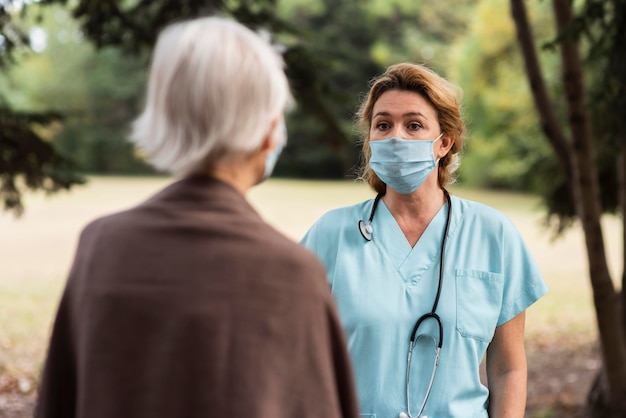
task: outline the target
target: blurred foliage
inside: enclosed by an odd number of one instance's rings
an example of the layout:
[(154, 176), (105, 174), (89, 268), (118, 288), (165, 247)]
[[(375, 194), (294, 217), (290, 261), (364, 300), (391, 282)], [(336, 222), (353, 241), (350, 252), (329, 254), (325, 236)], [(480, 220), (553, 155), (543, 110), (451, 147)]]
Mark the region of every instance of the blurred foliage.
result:
[[(187, 1), (182, 3), (176, 0), (166, 0), (158, 2), (134, 1), (123, 1), (103, 2), (96, 0), (80, 0), (71, 7), (73, 15), (79, 22), (83, 33), (102, 51), (112, 47), (117, 48), (123, 53), (125, 58), (132, 59), (138, 55), (148, 55), (161, 28), (174, 21), (217, 13), (229, 16), (254, 29), (268, 30), (285, 49), (284, 55), (295, 98), (301, 106), (316, 122), (318, 144), (330, 146), (330, 154), (341, 153), (348, 143), (346, 132), (342, 128), (341, 123), (330, 107), (329, 102), (332, 98), (333, 92), (324, 76), (330, 64), (319, 58), (308, 48), (300, 43), (300, 31), (295, 29), (295, 25), (278, 15), (275, 0), (205, 1)], [(103, 157), (98, 165), (90, 163), (88, 167), (90, 171), (100, 172), (107, 157)], [(92, 146), (106, 147), (111, 141), (102, 135), (100, 140), (93, 141)], [(66, 0), (43, 0), (42, 4), (67, 4)], [(325, 176), (334, 177), (339, 173), (331, 169)], [(138, 113), (134, 110), (124, 116), (132, 118)], [(76, 126), (75, 137), (83, 130)], [(114, 154), (118, 150), (110, 150)]]
[[(11, 70), (5, 69), (0, 77), (0, 95), (6, 108), (65, 116), (40, 130), (65, 157), (59, 157), (67, 164), (70, 156), (84, 172), (132, 174), (152, 172), (125, 140), (129, 124), (141, 109), (150, 50), (160, 29), (172, 21), (215, 13), (231, 16), (253, 28), (270, 30), (276, 43), (281, 44), (297, 106), (288, 118), (289, 142), (275, 170), (278, 176), (317, 178), (355, 177), (358, 170), (361, 137), (355, 126), (354, 113), (372, 78), (390, 64), (402, 61), (425, 63), (464, 89), (464, 113), (469, 129), (459, 180), (470, 186), (532, 191), (544, 196), (551, 214), (567, 214), (567, 195), (564, 179), (539, 126), (523, 70), (507, 3), (491, 0), (451, 0), (422, 6), (410, 0), (228, 0), (147, 1), (139, 0), (42, 0), (28, 6), (28, 13), (0, 14), (0, 33), (19, 33), (1, 38), (0, 66), (13, 59)], [(599, 166), (603, 168), (607, 185), (614, 184), (615, 174), (611, 144), (618, 146), (610, 132), (623, 132), (623, 118), (609, 119), (613, 108), (624, 108), (623, 75), (624, 59), (607, 59), (619, 56), (617, 37), (626, 31), (615, 29), (625, 0), (586, 0), (573, 36), (588, 36), (588, 74), (597, 97), (608, 97), (606, 92), (622, 92), (609, 101), (594, 101), (599, 134), (607, 138), (599, 152)], [(539, 47), (557, 38), (548, 2), (529, 2)], [(541, 59), (560, 116), (565, 119), (557, 55), (545, 47)], [(15, 58), (14, 48), (31, 42), (37, 52)], [(608, 198), (606, 208), (615, 207)]]
[[(367, 1), (347, 0), (337, 4), (331, 1), (284, 1), (279, 8), (275, 1), (238, 1), (222, 2), (192, 1), (181, 3), (177, 1), (149, 2), (133, 1), (121, 2), (44, 0), (29, 8), (30, 20), (22, 20), (23, 25), (46, 34), (46, 48), (38, 55), (21, 63), (12, 80), (17, 93), (14, 102), (27, 95), (30, 106), (51, 105), (68, 116), (55, 137), (55, 143), (61, 151), (75, 159), (84, 171), (125, 173), (144, 172), (149, 169), (137, 161), (124, 140), (129, 121), (138, 113), (147, 64), (147, 57), (160, 28), (172, 21), (220, 11), (252, 27), (270, 29), (277, 43), (284, 45), (287, 70), (298, 106), (289, 118), (290, 141), (275, 173), (286, 176), (335, 178), (354, 175), (359, 156), (358, 136), (354, 131), (353, 114), (370, 79), (394, 61), (434, 61), (447, 43), (464, 32), (464, 15), (474, 0), (454, 0), (458, 14), (451, 18), (445, 6), (432, 7), (422, 14), (411, 1)], [(87, 42), (91, 40), (96, 49), (92, 49)], [(417, 30), (420, 26), (430, 30)]]
[[(61, 114), (49, 111), (34, 111), (30, 109), (17, 110), (8, 101), (4, 92), (0, 89), (0, 196), (4, 209), (13, 211), (17, 216), (23, 212), (22, 193), (23, 189), (40, 190), (50, 193), (82, 183), (84, 179), (73, 171), (73, 163), (68, 159), (58, 154), (45, 135), (46, 128), (61, 119)], [(16, 63), (18, 56), (29, 52), (30, 43), (28, 35), (18, 26), (13, 23), (9, 11), (14, 2), (10, 0), (0, 2), (0, 69), (4, 74), (10, 66)]]
[[(470, 132), (460, 172), (461, 181), (471, 186), (531, 191), (539, 191), (545, 181), (539, 174), (545, 165), (553, 162), (552, 151), (542, 135), (525, 78), (524, 68), (518, 48), (513, 20), (500, 18), (509, 12), (507, 3), (494, 0), (480, 0), (471, 19), (468, 32), (461, 42), (456, 43), (452, 50), (451, 77), (464, 87), (465, 116)], [(533, 19), (540, 28), (550, 28), (550, 18), (549, 4), (533, 2)], [(544, 56), (544, 65), (550, 73), (558, 70), (556, 57)], [(537, 37), (547, 39), (552, 34), (539, 32)]]
[[(40, 111), (51, 110), (64, 115), (63, 120), (52, 133), (56, 149), (63, 155), (71, 157), (81, 171), (123, 174), (147, 173), (152, 172), (148, 166), (135, 157), (132, 146), (126, 139), (127, 129), (132, 118), (139, 111), (145, 80), (146, 55), (123, 56), (119, 50), (108, 48), (97, 53), (93, 46), (85, 41), (77, 23), (65, 9), (60, 7), (39, 9), (29, 20), (45, 22), (45, 33), (38, 41), (45, 45), (45, 52), (30, 57), (25, 66), (13, 67), (4, 83), (15, 87), (10, 99), (15, 106), (33, 109)], [(37, 34), (40, 28), (36, 26), (30, 28), (32, 34)]]
[(74, 172), (72, 163), (57, 153), (49, 142), (43, 139), (39, 132), (38, 127), (46, 126), (59, 119), (59, 115), (51, 112), (43, 113), (18, 112), (4, 106), (0, 106), (0, 193), (5, 209), (12, 210), (16, 215), (20, 215), (23, 211), (21, 191), (24, 187), (33, 190), (43, 190), (49, 193), (55, 192), (61, 189), (67, 189), (74, 185), (82, 182), (82, 178), (78, 177)]
[[(529, 191), (540, 195), (546, 208), (546, 221), (557, 235), (572, 225), (576, 218), (574, 206), (564, 173), (543, 134), (529, 90), (512, 20), (500, 17), (510, 13), (507, 4), (493, 0), (480, 0), (471, 19), (467, 35), (453, 46), (450, 77), (464, 88), (466, 116), (470, 130), (460, 176), (463, 183), (479, 187), (502, 188)], [(587, 0), (580, 3), (574, 22), (564, 33), (556, 33), (551, 3), (536, 1), (527, 3), (545, 79), (562, 126), (568, 126), (565, 98), (561, 81), (560, 57), (555, 47), (559, 39), (566, 36), (580, 37), (585, 57), (585, 72), (594, 129), (594, 144), (600, 181), (603, 212), (613, 213), (618, 207), (618, 184), (617, 161), (618, 150), (624, 146), (626, 135), (623, 116), (626, 109), (626, 48), (626, 11), (626, 0)]]
[[(585, 55), (585, 73), (588, 98), (593, 130), (592, 134), (601, 195), (601, 205), (604, 213), (616, 213), (619, 209), (620, 186), (618, 166), (624, 163), (619, 161), (620, 153), (626, 152), (626, 122), (624, 118), (626, 111), (626, 35), (626, 0), (586, 0), (580, 7), (573, 21), (563, 33), (555, 34), (549, 42), (544, 43), (544, 50), (552, 52), (559, 40), (570, 36), (579, 40)], [(549, 222), (557, 234), (562, 232), (574, 223), (577, 217), (572, 197), (567, 187), (564, 175), (554, 162), (543, 165), (545, 183), (540, 190), (546, 207)]]
[[(464, 14), (474, 0), (453, 0), (445, 6), (437, 5), (421, 8), (411, 1), (346, 0), (339, 2), (329, 0), (305, 1), (284, 1), (283, 17), (300, 29), (299, 50), (308, 50), (316, 59), (315, 65), (293, 58), (288, 50), (286, 57), (289, 75), (295, 69), (317, 73), (323, 87), (323, 106), (308, 97), (298, 99), (298, 108), (290, 117), (289, 132), (291, 140), (282, 157), (276, 170), (276, 174), (300, 177), (354, 177), (358, 175), (361, 136), (355, 125), (354, 114), (373, 77), (383, 72), (387, 65), (400, 61), (413, 61), (434, 65), (436, 58), (444, 62), (443, 52), (446, 44), (466, 32)], [(307, 88), (299, 83), (311, 77), (290, 76), (295, 92)], [(322, 125), (315, 108), (328, 109)], [(326, 128), (334, 118), (337, 122), (337, 129), (330, 131)], [(445, 12), (452, 5), (456, 5), (456, 13)]]

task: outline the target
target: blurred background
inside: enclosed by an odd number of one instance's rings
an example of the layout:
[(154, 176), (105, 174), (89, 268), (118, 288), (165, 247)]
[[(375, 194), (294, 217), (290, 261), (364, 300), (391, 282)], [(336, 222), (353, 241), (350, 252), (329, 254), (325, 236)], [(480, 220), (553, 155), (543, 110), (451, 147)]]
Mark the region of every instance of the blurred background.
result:
[[(246, 12), (232, 7), (235, 16), (254, 27), (270, 30), (278, 47), (283, 47), (292, 87), (298, 100), (297, 107), (289, 116), (289, 143), (277, 167), (276, 176), (339, 179), (354, 176), (360, 148), (353, 116), (369, 81), (391, 64), (406, 61), (424, 63), (463, 88), (465, 116), (471, 131), (461, 173), (462, 184), (480, 187), (494, 187), (524, 191), (537, 191), (543, 182), (535, 169), (551, 159), (551, 150), (543, 137), (535, 114), (508, 4), (502, 1), (448, 0), (421, 6), (412, 1), (376, 0), (364, 1), (282, 0), (278, 1), (231, 2), (250, 9)], [(14, 65), (4, 65), (0, 80), (2, 105), (16, 111), (58, 114), (62, 119), (52, 121), (36, 132), (41, 138), (52, 143), (57, 151), (74, 162), (78, 171), (94, 174), (147, 174), (152, 172), (125, 140), (129, 123), (141, 109), (151, 46), (160, 25), (193, 15), (193, 11), (165, 9), (161, 15), (147, 7), (127, 17), (142, 27), (123, 28), (124, 21), (110, 10), (110, 3), (126, 4), (133, 1), (103, 2), (39, 1), (22, 8), (15, 1), (4, 30), (3, 44), (15, 43)], [(537, 28), (537, 43), (545, 43), (556, 37), (549, 3), (536, 1), (528, 4)], [(558, 56), (544, 53), (546, 72), (558, 75)], [(178, 8), (197, 2), (197, 14), (208, 13), (206, 4), (215, 3), (214, 9), (221, 10), (219, 2), (183, 1)], [(21, 45), (26, 39), (13, 39), (17, 29), (29, 37), (29, 44)]]
[(626, 366), (606, 367), (626, 360), (622, 284), (623, 261), (624, 141), (623, 117), (626, 113), (625, 0), (581, 0), (574, 5), (562, 0), (545, 1), (447, 0), (426, 3), (413, 0), (104, 0), (0, 0), (0, 195), (4, 209), (0, 214), (0, 418), (29, 416), (35, 397), (38, 375), (45, 352), (46, 339), (80, 229), (92, 218), (137, 203), (172, 180), (152, 170), (126, 139), (130, 124), (142, 107), (152, 44), (163, 26), (176, 20), (216, 13), (232, 17), (257, 30), (266, 31), (283, 54), (297, 106), (288, 116), (289, 142), (278, 163), (273, 179), (252, 192), (250, 199), (269, 222), (297, 241), (312, 222), (328, 209), (371, 197), (371, 192), (357, 181), (361, 137), (353, 117), (370, 80), (391, 64), (405, 61), (425, 64), (463, 89), (464, 116), (469, 132), (455, 193), (499, 208), (514, 220), (538, 259), (552, 292), (529, 312), (529, 417), (623, 416), (616, 404), (616, 385), (626, 385)]

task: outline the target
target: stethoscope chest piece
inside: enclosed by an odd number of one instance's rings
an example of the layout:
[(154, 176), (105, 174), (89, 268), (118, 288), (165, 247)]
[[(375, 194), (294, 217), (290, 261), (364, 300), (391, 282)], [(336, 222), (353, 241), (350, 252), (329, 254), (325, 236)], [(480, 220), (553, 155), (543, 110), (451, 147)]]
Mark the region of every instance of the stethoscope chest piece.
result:
[(361, 234), (365, 240), (370, 241), (372, 240), (372, 234), (373, 230), (370, 222), (366, 223), (366, 222), (362, 220), (359, 220), (358, 224), (359, 230)]
[(361, 234), (366, 241), (372, 241), (372, 231), (373, 233), (372, 223), (376, 208), (382, 196), (381, 194), (378, 194), (375, 199), (373, 203), (369, 218), (367, 222), (363, 220), (359, 220), (358, 224), (359, 230)]

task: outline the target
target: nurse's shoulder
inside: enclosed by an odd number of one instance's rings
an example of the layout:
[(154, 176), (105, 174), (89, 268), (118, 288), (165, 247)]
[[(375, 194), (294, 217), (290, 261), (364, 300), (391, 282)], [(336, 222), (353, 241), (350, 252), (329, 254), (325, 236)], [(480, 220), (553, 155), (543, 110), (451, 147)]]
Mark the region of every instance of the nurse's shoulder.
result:
[(362, 219), (367, 219), (368, 210), (371, 206), (372, 199), (353, 205), (332, 209), (321, 216), (312, 226), (306, 234), (303, 241), (309, 236), (313, 234), (320, 234), (326, 238), (336, 236), (349, 227), (357, 228), (358, 221)]
[(340, 236), (350, 232), (350, 227), (358, 232), (358, 221), (367, 218), (373, 199), (372, 199), (353, 205), (338, 208), (328, 211), (317, 220), (306, 233), (300, 243), (319, 256), (324, 261), (326, 255), (330, 256), (338, 249), (334, 248), (340, 240)]
[(459, 209), (457, 213), (459, 213), (461, 224), (480, 229), (484, 236), (488, 236), (492, 235), (497, 237), (518, 240), (523, 240), (519, 231), (512, 221), (506, 214), (499, 210), (482, 203), (454, 196), (453, 202)]

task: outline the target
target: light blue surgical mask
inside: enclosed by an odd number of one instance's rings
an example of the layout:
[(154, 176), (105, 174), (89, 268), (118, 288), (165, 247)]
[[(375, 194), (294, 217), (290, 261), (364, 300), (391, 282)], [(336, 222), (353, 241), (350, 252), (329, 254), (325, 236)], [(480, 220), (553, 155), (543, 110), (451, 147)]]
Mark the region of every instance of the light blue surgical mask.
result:
[(400, 194), (409, 194), (418, 189), (436, 166), (438, 162), (434, 154), (434, 143), (442, 137), (443, 133), (433, 140), (407, 140), (395, 137), (382, 140), (370, 141), (371, 156), (369, 166), (384, 183)]
[(265, 168), (264, 175), (262, 181), (270, 177), (281, 154), (286, 144), (287, 140), (287, 136), (286, 125), (283, 119), (280, 124), (275, 128), (277, 133), (277, 137), (275, 136), (277, 143), (276, 147), (267, 155), (265, 163)]

